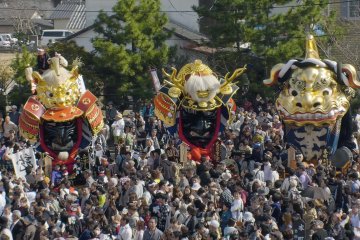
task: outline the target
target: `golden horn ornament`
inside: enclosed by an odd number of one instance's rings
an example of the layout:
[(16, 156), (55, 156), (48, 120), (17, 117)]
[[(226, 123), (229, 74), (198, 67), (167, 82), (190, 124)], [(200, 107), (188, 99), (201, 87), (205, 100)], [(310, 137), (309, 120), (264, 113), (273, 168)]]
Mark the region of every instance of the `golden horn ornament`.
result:
[(312, 58), (316, 59), (320, 59), (317, 46), (316, 41), (313, 35), (308, 35), (306, 41), (306, 52), (305, 59)]

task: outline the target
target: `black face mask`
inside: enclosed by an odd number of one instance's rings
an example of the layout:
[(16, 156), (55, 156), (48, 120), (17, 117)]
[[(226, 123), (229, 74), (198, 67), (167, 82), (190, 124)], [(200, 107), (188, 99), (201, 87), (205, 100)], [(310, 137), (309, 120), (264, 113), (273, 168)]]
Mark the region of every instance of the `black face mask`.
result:
[(215, 133), (216, 127), (217, 110), (207, 112), (199, 111), (193, 111), (193, 112), (182, 110), (181, 115), (183, 127), (183, 133), (186, 139), (191, 143), (198, 147), (205, 148), (209, 144)]

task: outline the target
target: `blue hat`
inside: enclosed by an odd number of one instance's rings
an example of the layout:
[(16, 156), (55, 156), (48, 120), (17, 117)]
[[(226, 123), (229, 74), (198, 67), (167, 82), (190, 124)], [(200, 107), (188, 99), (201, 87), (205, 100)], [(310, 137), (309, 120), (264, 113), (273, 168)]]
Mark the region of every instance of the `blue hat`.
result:
[(254, 149), (261, 148), (261, 144), (259, 143), (255, 143), (253, 147)]

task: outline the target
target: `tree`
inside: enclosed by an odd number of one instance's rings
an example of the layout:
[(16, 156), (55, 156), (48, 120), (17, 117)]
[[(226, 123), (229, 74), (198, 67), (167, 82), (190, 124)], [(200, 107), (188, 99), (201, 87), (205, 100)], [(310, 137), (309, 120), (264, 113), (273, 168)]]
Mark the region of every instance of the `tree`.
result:
[(11, 66), (15, 71), (14, 78), (15, 84), (14, 88), (10, 91), (8, 95), (8, 99), (14, 104), (18, 105), (23, 104), (27, 101), (28, 98), (31, 94), (31, 88), (30, 83), (26, 80), (25, 73), (25, 69), (30, 66), (35, 66), (36, 62), (36, 54), (28, 51), (26, 47), (24, 46), (21, 53), (16, 53), (16, 58), (12, 61)]
[(119, 1), (113, 8), (114, 15), (109, 16), (103, 12), (100, 13), (95, 23), (95, 31), (102, 37), (96, 37), (93, 41), (93, 45), (99, 58), (98, 62), (99, 68), (103, 68), (107, 74), (104, 80), (105, 86), (105, 95), (113, 101), (118, 102), (118, 96), (133, 95), (131, 96), (146, 98), (153, 94), (152, 82), (149, 73), (149, 68), (154, 67), (161, 68), (168, 60), (170, 52), (164, 41), (170, 36), (170, 33), (165, 31), (164, 27), (167, 22), (167, 18), (165, 14), (160, 12), (160, 0), (128, 0), (126, 1)]
[[(247, 55), (251, 65), (258, 65), (260, 61), (265, 71), (253, 69), (262, 73), (256, 76), (256, 80), (261, 80), (267, 77), (272, 66), (280, 62), (284, 62), (292, 58), (304, 57), (304, 46), (306, 34), (315, 32), (314, 30), (320, 28), (327, 21), (328, 17), (324, 15), (324, 10), (328, 2), (327, 0), (304, 0), (295, 2), (287, 0), (259, 0), (255, 1), (241, 0), (216, 0), (211, 7), (195, 7), (194, 10), (202, 17), (210, 19), (213, 23), (204, 28), (210, 39), (209, 46), (219, 49), (227, 48), (234, 56), (243, 55)], [(250, 45), (250, 51), (245, 47)], [(236, 67), (229, 65), (230, 69)], [(329, 18), (333, 18), (332, 14)]]
[[(0, 106), (7, 106), (8, 104), (7, 94), (10, 92), (14, 85), (13, 76), (14, 78), (15, 71), (9, 65), (5, 64), (1, 64), (0, 67), (0, 95), (1, 93), (0, 102)], [(1, 111), (7, 110), (5, 109), (1, 109)]]

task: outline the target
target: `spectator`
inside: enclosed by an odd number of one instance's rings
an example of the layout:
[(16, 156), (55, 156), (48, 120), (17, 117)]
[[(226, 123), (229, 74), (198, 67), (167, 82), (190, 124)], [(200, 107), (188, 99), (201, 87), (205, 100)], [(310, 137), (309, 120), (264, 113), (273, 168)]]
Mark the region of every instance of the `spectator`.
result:
[(157, 222), (155, 218), (151, 218), (149, 221), (148, 226), (144, 233), (143, 240), (160, 240), (163, 234), (163, 232), (159, 230), (156, 226), (157, 226)]
[(11, 137), (11, 133), (15, 133), (15, 135), (17, 134), (18, 130), (18, 129), (17, 125), (13, 122), (11, 121), (10, 116), (6, 116), (5, 119), (5, 121), (3, 125), (4, 133), (5, 134), (3, 134), (5, 138), (9, 139)]
[(19, 124), (19, 120), (20, 114), (17, 110), (17, 106), (15, 105), (13, 105), (12, 108), (11, 112), (9, 113), (10, 121), (14, 123), (17, 127)]

